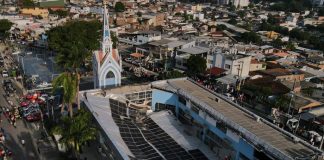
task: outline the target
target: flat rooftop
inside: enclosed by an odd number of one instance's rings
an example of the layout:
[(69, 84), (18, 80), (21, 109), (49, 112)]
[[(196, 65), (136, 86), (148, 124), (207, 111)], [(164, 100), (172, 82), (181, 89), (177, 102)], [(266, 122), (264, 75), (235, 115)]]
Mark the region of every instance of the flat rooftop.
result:
[[(245, 132), (241, 133), (243, 137), (247, 137), (248, 141), (249, 141), (256, 146), (263, 146), (262, 150), (267, 151), (267, 154), (272, 154), (275, 158), (284, 159), (294, 159), (314, 154), (314, 151), (318, 153), (320, 151), (299, 139), (299, 142), (294, 142), (293, 138), (298, 139), (298, 138), (276, 127), (265, 120), (257, 121), (255, 117), (247, 112), (224, 99), (194, 83), (187, 79), (173, 79), (175, 80), (161, 81), (153, 82), (152, 87), (171, 91), (172, 92), (177, 92), (185, 96), (191, 97), (191, 100), (198, 104), (206, 106), (213, 109), (209, 111), (217, 117), (228, 122), (228, 125), (233, 125), (230, 127), (236, 128)], [(218, 98), (218, 102), (214, 101)]]

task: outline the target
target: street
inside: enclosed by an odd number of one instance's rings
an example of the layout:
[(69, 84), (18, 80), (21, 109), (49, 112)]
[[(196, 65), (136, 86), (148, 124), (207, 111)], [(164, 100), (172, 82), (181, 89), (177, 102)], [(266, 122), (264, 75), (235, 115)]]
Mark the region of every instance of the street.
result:
[[(37, 147), (36, 142), (39, 136), (39, 135), (35, 134), (37, 133), (37, 123), (29, 123), (21, 119), (18, 119), (16, 124), (16, 128), (11, 124), (10, 124), (8, 120), (4, 115), (5, 114), (1, 114), (1, 126), (4, 130), (5, 137), (5, 141), (4, 143), (13, 153), (12, 159), (17, 160), (36, 160), (40, 158), (38, 158)], [(0, 100), (1, 106), (10, 109), (11, 106), (8, 104), (3, 95), (5, 94), (5, 93), (2, 87), (0, 87)], [(21, 142), (22, 138), (25, 141), (25, 145), (22, 145)], [(1, 82), (4, 78), (0, 78)], [(16, 101), (16, 105), (18, 105), (17, 103)]]

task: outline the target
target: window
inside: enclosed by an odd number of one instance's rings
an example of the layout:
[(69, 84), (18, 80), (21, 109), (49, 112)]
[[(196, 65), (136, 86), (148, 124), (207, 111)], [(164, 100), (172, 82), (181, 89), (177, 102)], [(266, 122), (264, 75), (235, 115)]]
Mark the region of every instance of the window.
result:
[(186, 99), (183, 97), (179, 96), (178, 101), (179, 99), (179, 102), (186, 106)]
[(109, 78), (114, 78), (115, 76), (113, 72), (111, 71), (109, 71), (106, 76), (107, 80)]
[(225, 64), (225, 69), (230, 69), (231, 67), (231, 65), (227, 64)]
[(324, 97), (324, 93), (322, 93), (322, 97)]

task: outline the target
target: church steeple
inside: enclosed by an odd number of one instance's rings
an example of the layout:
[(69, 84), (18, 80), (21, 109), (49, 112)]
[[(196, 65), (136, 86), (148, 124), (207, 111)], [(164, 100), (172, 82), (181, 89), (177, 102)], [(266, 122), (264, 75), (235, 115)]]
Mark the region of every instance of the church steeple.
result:
[(104, 55), (103, 54), (104, 58), (108, 53), (112, 52), (112, 43), (110, 34), (109, 21), (109, 16), (108, 9), (107, 9), (105, 1), (103, 3), (104, 7), (103, 20), (103, 38), (101, 43), (102, 51)]
[(95, 89), (96, 88), (104, 88), (108, 86), (119, 86), (121, 83), (121, 76), (122, 66), (121, 59), (120, 57), (117, 49), (113, 49), (109, 25), (109, 14), (105, 2), (103, 2), (103, 35), (100, 50), (94, 52), (93, 57), (94, 82)]

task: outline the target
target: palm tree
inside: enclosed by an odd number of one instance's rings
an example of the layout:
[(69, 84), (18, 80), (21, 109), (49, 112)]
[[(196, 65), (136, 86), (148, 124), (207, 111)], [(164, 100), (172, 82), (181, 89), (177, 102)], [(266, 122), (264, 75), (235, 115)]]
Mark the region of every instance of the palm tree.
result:
[(59, 88), (62, 88), (63, 92), (63, 101), (61, 110), (61, 114), (64, 110), (65, 104), (67, 104), (69, 112), (70, 117), (74, 116), (73, 115), (73, 111), (72, 104), (75, 99), (76, 95), (76, 90), (77, 79), (76, 75), (70, 72), (63, 72), (57, 77), (53, 80), (53, 91), (55, 91)]
[[(80, 105), (78, 91), (79, 93), (79, 87), (81, 75), (80, 68), (85, 64), (86, 60), (90, 58), (93, 51), (99, 47), (98, 39), (100, 35), (99, 31), (101, 27), (100, 23), (97, 21), (92, 21), (88, 22), (84, 21), (76, 21), (65, 24), (63, 27), (58, 27), (53, 29), (48, 33), (51, 46), (55, 49), (58, 53), (55, 60), (58, 65), (72, 74), (76, 75), (76, 81), (75, 85), (76, 91), (76, 101), (79, 111), (80, 109)], [(60, 39), (65, 39), (68, 38), (63, 44)]]
[(61, 122), (58, 126), (54, 127), (52, 131), (54, 134), (58, 134), (62, 136), (61, 137), (59, 141), (60, 142), (64, 144), (68, 147), (76, 151), (77, 154), (80, 153), (80, 147), (85, 143), (91, 140), (97, 139), (96, 138), (97, 132), (97, 128), (92, 124), (94, 123), (89, 123), (92, 119), (91, 114), (83, 109), (81, 109), (73, 118), (71, 117), (63, 117), (61, 118)]

